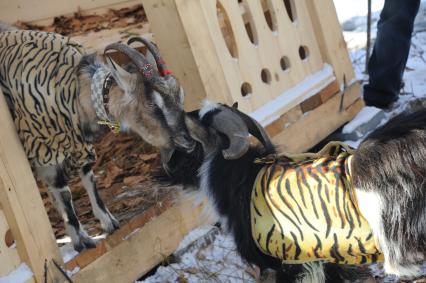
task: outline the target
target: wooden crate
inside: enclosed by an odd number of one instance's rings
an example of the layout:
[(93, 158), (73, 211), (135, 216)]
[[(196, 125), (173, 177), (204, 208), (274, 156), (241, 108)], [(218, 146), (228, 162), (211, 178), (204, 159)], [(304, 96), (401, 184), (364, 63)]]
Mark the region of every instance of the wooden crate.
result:
[[(281, 145), (285, 150), (295, 152), (309, 148), (354, 116), (363, 104), (358, 101), (360, 94), (360, 87), (354, 78), (354, 74), (332, 0), (262, 0), (258, 1), (244, 0), (235, 1), (221, 0), (165, 0), (160, 2), (153, 0), (145, 0), (144, 5), (152, 31), (164, 57), (182, 83), (187, 94), (186, 105), (188, 109), (199, 108), (202, 100), (207, 99), (231, 104), (238, 101), (240, 109), (248, 113), (269, 129), (274, 141)], [(343, 77), (348, 82), (343, 107), (339, 107), (341, 98), (337, 97), (343, 84)]]

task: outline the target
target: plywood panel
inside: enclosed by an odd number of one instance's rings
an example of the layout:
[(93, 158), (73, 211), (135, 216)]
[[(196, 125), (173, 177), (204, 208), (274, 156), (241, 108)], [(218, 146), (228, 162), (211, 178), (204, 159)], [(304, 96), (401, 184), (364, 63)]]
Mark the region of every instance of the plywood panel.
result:
[(15, 246), (13, 243), (13, 236), (11, 232), (2, 209), (0, 207), (0, 277), (4, 276), (8, 274), (20, 265), (21, 261)]
[(62, 260), (59, 254), (54, 235), (29, 164), (21, 144), (5, 101), (4, 95), (0, 92), (0, 128), (2, 132), (0, 136), (0, 205), (14, 236), (20, 258), (29, 265), (38, 281), (42, 282), (44, 271), (45, 259), (49, 262), (54, 257), (59, 263)]

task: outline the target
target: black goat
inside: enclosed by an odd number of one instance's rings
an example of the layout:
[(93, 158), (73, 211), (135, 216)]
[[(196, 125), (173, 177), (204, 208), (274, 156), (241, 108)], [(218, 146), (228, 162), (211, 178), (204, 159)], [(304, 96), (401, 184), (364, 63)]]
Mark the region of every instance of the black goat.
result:
[[(199, 142), (194, 151), (188, 154), (180, 151), (162, 151), (164, 169), (173, 181), (183, 184), (187, 187), (198, 188), (198, 192), (207, 196), (217, 215), (224, 226), (233, 235), (239, 254), (249, 262), (257, 265), (261, 268), (271, 268), (277, 270), (277, 282), (340, 282), (347, 280), (361, 279), (368, 276), (368, 270), (365, 265), (355, 265), (337, 264), (325, 261), (316, 261), (294, 264), (289, 264), (278, 257), (269, 255), (261, 250), (252, 235), (251, 204), (254, 184), (259, 173), (265, 165), (256, 161), (277, 155), (276, 150), (262, 127), (255, 121), (248, 116), (235, 109), (220, 104), (207, 104), (203, 109), (187, 114), (186, 123), (192, 138)], [(371, 186), (373, 179), (372, 174), (382, 166), (380, 158), (364, 153), (368, 144), (374, 143), (384, 147), (383, 154), (391, 154), (385, 149), (388, 145), (385, 141), (378, 141), (375, 136), (388, 136), (392, 139), (399, 140), (404, 139), (396, 129), (391, 131), (385, 127), (364, 142), (359, 151), (354, 156), (353, 169), (353, 177), (357, 186), (357, 192), (366, 188), (372, 191)], [(417, 114), (425, 117), (408, 124), (412, 129), (416, 129), (418, 137), (412, 136), (416, 150), (423, 150), (423, 158), (426, 157), (424, 150), (426, 142), (420, 139), (426, 120), (426, 110)], [(389, 122), (392, 128), (399, 129), (407, 121), (416, 114)], [(423, 253), (423, 239), (418, 242), (410, 242), (412, 250)], [(261, 145), (250, 145), (249, 132), (260, 141)], [(367, 171), (362, 165), (364, 156), (367, 158), (372, 171)], [(417, 230), (411, 236), (411, 240), (422, 233), (421, 226), (414, 225)], [(420, 168), (424, 171), (426, 163), (423, 162), (421, 167), (408, 167), (409, 170)], [(395, 273), (399, 275), (415, 275), (399, 272), (387, 269), (388, 272)], [(375, 237), (382, 237), (376, 232), (376, 227), (372, 226)], [(376, 213), (386, 216), (386, 209), (382, 212), (376, 209)], [(400, 205), (395, 199), (392, 203), (395, 207)], [(370, 214), (363, 211), (370, 222)], [(421, 186), (421, 179), (411, 180), (420, 182), (417, 187)], [(407, 171), (406, 167), (401, 166), (402, 172)], [(375, 262), (379, 256), (372, 254)], [(423, 204), (423, 199), (417, 198), (419, 202)], [(418, 206), (417, 211), (423, 211), (424, 204), (421, 210)], [(386, 190), (381, 190), (382, 194), (386, 194)], [(368, 238), (372, 239), (371, 230)], [(383, 183), (390, 182), (384, 178)], [(399, 257), (398, 262), (404, 262)], [(386, 195), (382, 198), (390, 199)], [(398, 194), (404, 194), (403, 190)], [(358, 174), (363, 177), (354, 176)], [(394, 162), (404, 162), (400, 160)]]

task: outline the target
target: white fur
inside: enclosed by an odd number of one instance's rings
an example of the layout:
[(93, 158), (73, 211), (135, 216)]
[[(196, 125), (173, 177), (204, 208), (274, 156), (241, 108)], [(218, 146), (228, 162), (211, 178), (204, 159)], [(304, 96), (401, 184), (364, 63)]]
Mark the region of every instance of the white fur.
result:
[(92, 170), (85, 175), (80, 173), (81, 180), (84, 187), (88, 193), (89, 198), (92, 208), (92, 210), (95, 216), (99, 220), (104, 231), (111, 233), (115, 230), (114, 227), (113, 221), (118, 222), (114, 217), (108, 210), (105, 206), (106, 212), (101, 209), (98, 204), (96, 200), (95, 191), (96, 190), (95, 185), (91, 180), (94, 178)]
[(180, 199), (186, 201), (188, 201), (193, 204), (194, 208), (202, 204), (204, 204), (203, 209), (200, 216), (203, 221), (203, 222), (210, 223), (215, 223), (219, 221), (220, 220), (218, 215), (217, 214), (216, 210), (211, 201), (210, 202), (204, 191), (200, 190), (197, 188), (190, 188), (190, 189), (182, 191), (180, 195)]
[(183, 88), (181, 87), (180, 86), (179, 99), (182, 104), (184, 103), (184, 101), (185, 93)]
[(395, 275), (401, 277), (407, 277), (411, 278), (420, 276), (422, 273), (421, 268), (416, 265), (410, 265), (402, 266), (390, 260), (389, 255), (392, 248), (397, 258), (402, 258), (397, 244), (394, 245), (387, 240), (386, 240), (382, 218), (382, 201), (380, 195), (375, 192), (355, 189), (358, 201), (358, 205), (361, 213), (368, 222), (373, 232), (375, 238), (380, 249), (384, 255), (384, 267), (385, 273)]
[(164, 101), (162, 97), (157, 91), (153, 91), (153, 96), (156, 104), (160, 109), (164, 110)]
[(321, 283), (325, 282), (325, 277), (323, 263), (319, 261), (315, 262), (310, 262), (303, 264), (303, 266), (306, 270), (296, 282), (299, 283)]
[(202, 107), (199, 112), (199, 117), (201, 120), (204, 116), (206, 114), (211, 111), (215, 110), (215, 109), (219, 108), (220, 105), (218, 103), (212, 102), (208, 100), (204, 100), (202, 103)]
[[(60, 194), (64, 192), (68, 192), (71, 196), (71, 192), (68, 186), (61, 188), (50, 187), (49, 185), (48, 189), (51, 194), (56, 208), (61, 215), (63, 219), (65, 224), (65, 228), (67, 233), (70, 237), (71, 238), (74, 245), (78, 245), (80, 242), (80, 236), (78, 231), (73, 226), (68, 224), (69, 220), (65, 209), (65, 205), (63, 202)], [(81, 226), (79, 230), (85, 233)], [(71, 206), (73, 206), (72, 202), (71, 201)]]
[(214, 202), (214, 198), (211, 196), (209, 187), (210, 187), (209, 181), (210, 169), (213, 156), (206, 156), (199, 170), (198, 174), (200, 178), (200, 191), (203, 193), (198, 196), (201, 198), (207, 199), (207, 203), (204, 212), (208, 215), (210, 219), (215, 219), (220, 221), (223, 225), (222, 226), (223, 228), (227, 227), (226, 218), (220, 216), (219, 212), (217, 210), (216, 206)]

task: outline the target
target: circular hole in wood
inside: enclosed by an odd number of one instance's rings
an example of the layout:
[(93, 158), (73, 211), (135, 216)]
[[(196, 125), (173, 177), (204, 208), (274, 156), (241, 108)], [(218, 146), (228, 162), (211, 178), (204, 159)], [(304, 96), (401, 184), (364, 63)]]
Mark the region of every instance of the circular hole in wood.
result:
[(281, 69), (284, 71), (288, 70), (290, 67), (290, 61), (288, 57), (287, 56), (283, 56), (282, 58), (281, 56), (280, 63)]
[(287, 13), (289, 17), (292, 22), (295, 22), (296, 18), (296, 10), (294, 0), (283, 0)]
[(221, 29), (222, 35), (226, 45), (232, 57), (237, 58), (238, 56), (238, 52), (236, 42), (234, 35), (234, 33), (227, 14), (220, 1), (217, 1), (216, 9), (217, 13), (218, 22)]
[(271, 74), (269, 70), (265, 68), (261, 70), (261, 78), (264, 83), (270, 84), (271, 82)]
[(277, 30), (277, 26), (276, 15), (273, 11), (273, 8), (270, 0), (262, 1), (261, 0), (261, 4), (264, 12), (264, 16), (267, 23), (267, 24), (272, 32)]
[(7, 247), (11, 247), (14, 243), (14, 238), (10, 229), (8, 230), (7, 231), (5, 235), (5, 243)]
[(275, 73), (275, 80), (278, 82), (280, 78), (279, 77), (278, 73)]
[(248, 6), (246, 1), (239, 1), (241, 7), (244, 12), (241, 16), (242, 16), (247, 34), (250, 40), (253, 44), (257, 44), (258, 43), (257, 36), (256, 27), (254, 26), (254, 22)]
[(309, 55), (309, 51), (307, 47), (308, 46), (300, 46), (299, 49), (299, 55), (301, 59), (302, 60), (303, 60), (307, 59)]
[(244, 97), (252, 93), (252, 87), (248, 82), (244, 82), (241, 87), (241, 93), (243, 97)]

